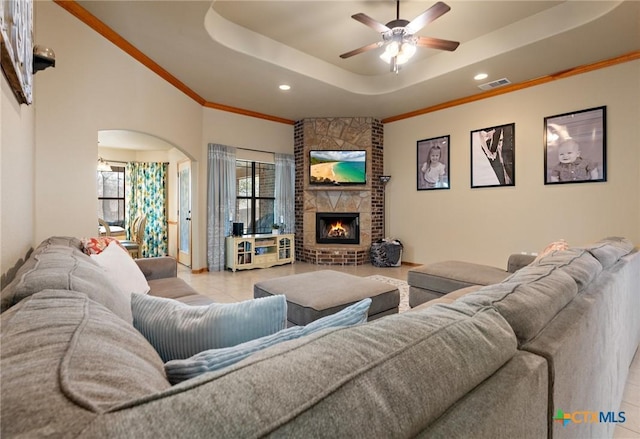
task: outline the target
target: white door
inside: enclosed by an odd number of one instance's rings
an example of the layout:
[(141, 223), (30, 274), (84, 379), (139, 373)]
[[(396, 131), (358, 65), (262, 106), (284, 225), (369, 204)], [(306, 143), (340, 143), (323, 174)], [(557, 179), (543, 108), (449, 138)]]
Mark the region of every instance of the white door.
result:
[(191, 268), (192, 261), (191, 256), (191, 161), (183, 161), (178, 163), (178, 198), (179, 196), (178, 204), (179, 208), (178, 215), (178, 262)]

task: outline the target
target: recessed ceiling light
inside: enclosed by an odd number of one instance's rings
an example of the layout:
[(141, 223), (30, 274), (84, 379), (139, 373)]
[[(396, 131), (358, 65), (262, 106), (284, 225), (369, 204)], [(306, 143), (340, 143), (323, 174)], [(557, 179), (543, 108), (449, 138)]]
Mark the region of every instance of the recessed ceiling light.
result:
[(279, 89), (285, 91), (290, 90), (290, 85), (285, 84), (281, 84), (280, 86), (279, 84)]
[(474, 77), (475, 80), (482, 80), (487, 78), (488, 76), (488, 74), (484, 73), (480, 73), (475, 76)]

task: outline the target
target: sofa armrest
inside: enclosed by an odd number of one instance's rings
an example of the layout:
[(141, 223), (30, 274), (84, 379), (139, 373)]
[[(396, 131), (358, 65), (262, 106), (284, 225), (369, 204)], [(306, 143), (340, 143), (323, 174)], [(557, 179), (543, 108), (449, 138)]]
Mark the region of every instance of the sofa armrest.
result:
[(160, 279), (164, 278), (177, 277), (177, 262), (175, 258), (167, 256), (161, 256), (163, 257), (144, 258), (135, 260), (147, 280)]
[(514, 274), (518, 270), (528, 265), (534, 261), (535, 257), (534, 255), (520, 254), (513, 254), (509, 256), (507, 267), (507, 271)]

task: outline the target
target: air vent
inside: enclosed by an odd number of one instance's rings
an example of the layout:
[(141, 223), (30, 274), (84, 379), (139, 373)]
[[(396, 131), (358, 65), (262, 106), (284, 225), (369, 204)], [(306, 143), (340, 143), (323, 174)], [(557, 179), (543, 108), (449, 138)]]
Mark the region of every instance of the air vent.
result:
[(484, 90), (488, 90), (500, 87), (512, 83), (507, 78), (504, 78), (497, 80), (477, 86), (481, 89)]

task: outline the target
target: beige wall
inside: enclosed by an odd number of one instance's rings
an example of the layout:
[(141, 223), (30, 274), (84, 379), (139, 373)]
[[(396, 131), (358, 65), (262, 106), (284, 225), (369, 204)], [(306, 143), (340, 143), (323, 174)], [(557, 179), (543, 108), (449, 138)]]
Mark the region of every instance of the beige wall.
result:
[(33, 245), (34, 235), (34, 113), (33, 107), (25, 105), (19, 105), (10, 88), (4, 74), (0, 74), (1, 88), (0, 117), (0, 273), (4, 273), (23, 257)]
[(35, 105), (36, 115), (35, 203), (38, 207), (35, 217), (35, 231), (33, 239), (36, 243), (53, 234), (87, 236), (94, 233), (96, 205), (95, 186), (95, 163), (97, 155), (97, 131), (105, 129), (126, 129), (154, 135), (174, 145), (194, 160), (192, 166), (194, 203), (193, 208), (193, 269), (206, 267), (206, 202), (206, 143), (213, 142), (260, 149), (293, 148), (292, 128), (286, 125), (203, 108), (58, 6), (47, 0), (35, 4), (36, 40), (47, 44), (56, 51), (56, 67), (36, 75)]
[[(607, 236), (618, 235), (640, 242), (640, 61), (635, 61), (512, 93), (385, 125), (385, 173), (393, 177), (387, 188), (387, 233), (401, 240), (405, 246), (403, 260), (418, 263), (424, 263), (454, 258), (505, 267), (508, 254), (515, 252), (538, 252), (550, 241), (562, 238), (575, 245), (584, 244)], [(607, 183), (544, 185), (543, 164), (543, 121), (544, 117), (603, 105), (607, 105)], [(470, 131), (514, 122), (515, 126), (516, 187), (470, 188)], [(416, 140), (451, 135), (450, 190), (416, 191)]]
[(68, 234), (76, 236), (89, 236), (95, 232), (96, 193), (95, 184), (95, 166), (98, 131), (104, 129), (127, 129), (155, 135), (184, 150), (196, 154), (200, 147), (200, 121), (201, 107), (58, 6), (48, 1), (35, 3), (36, 40), (44, 42), (56, 51), (56, 67), (36, 75), (35, 105), (36, 109), (36, 164), (35, 201), (38, 208), (35, 224), (35, 240), (41, 240), (53, 234)]

